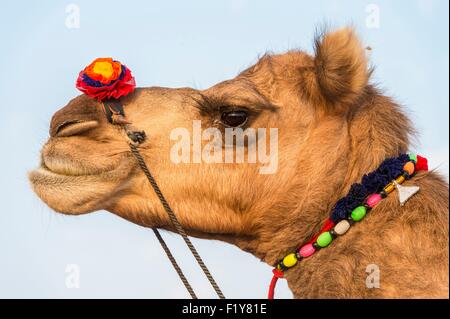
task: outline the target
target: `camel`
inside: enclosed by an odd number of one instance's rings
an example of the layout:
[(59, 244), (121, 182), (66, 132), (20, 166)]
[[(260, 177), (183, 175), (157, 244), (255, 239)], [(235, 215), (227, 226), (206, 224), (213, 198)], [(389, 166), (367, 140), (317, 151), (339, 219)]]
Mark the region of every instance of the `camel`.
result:
[[(282, 54), (265, 54), (256, 63), (233, 78), (206, 89), (149, 87), (139, 88), (122, 100), (128, 121), (135, 127), (145, 130), (148, 138), (139, 148), (160, 187), (188, 234), (200, 238), (219, 240), (230, 243), (272, 265), (297, 248), (319, 230), (337, 201), (347, 193), (351, 185), (360, 181), (363, 175), (376, 169), (384, 159), (408, 152), (414, 131), (412, 124), (400, 106), (370, 82), (371, 70), (363, 44), (352, 28), (343, 28), (317, 35), (313, 54), (295, 49)], [(285, 277), (295, 298), (448, 298), (448, 201), (448, 183), (435, 171), (420, 172), (404, 184), (419, 185), (421, 190), (403, 206), (399, 205), (397, 194), (389, 195), (361, 222), (353, 226), (348, 233), (300, 264), (286, 271)], [(50, 138), (42, 149), (40, 167), (28, 173), (33, 190), (52, 209), (63, 214), (76, 215), (105, 210), (141, 226), (174, 230), (164, 210), (132, 155), (124, 131), (106, 121), (100, 102), (81, 94), (53, 115), (50, 126)], [(174, 128), (192, 129), (193, 120), (200, 120), (202, 127), (214, 127), (222, 131), (227, 127), (278, 128), (278, 169), (272, 174), (261, 174), (256, 163), (175, 163), (169, 158), (173, 142), (169, 137)], [(368, 265), (377, 265), (380, 273), (380, 286), (372, 289), (366, 285)]]

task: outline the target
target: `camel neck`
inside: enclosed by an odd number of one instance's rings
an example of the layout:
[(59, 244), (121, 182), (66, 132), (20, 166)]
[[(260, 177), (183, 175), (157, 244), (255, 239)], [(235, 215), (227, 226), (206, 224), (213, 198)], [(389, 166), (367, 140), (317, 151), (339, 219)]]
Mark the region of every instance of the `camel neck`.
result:
[(341, 198), (334, 206), (328, 219), (319, 232), (312, 236), (310, 240), (278, 261), (273, 271), (274, 275), (269, 293), (269, 298), (273, 298), (274, 290), (277, 279), (284, 277), (284, 272), (296, 267), (301, 261), (310, 257), (320, 250), (329, 246), (334, 240), (346, 234), (351, 227), (364, 219), (366, 215), (391, 193), (396, 189), (398, 190), (398, 198), (401, 206), (420, 190), (420, 186), (400, 186), (407, 180), (411, 179), (418, 170), (428, 170), (426, 159), (415, 154), (402, 154), (397, 157), (389, 158), (383, 161), (377, 169), (363, 176), (361, 183), (354, 183), (345, 197)]

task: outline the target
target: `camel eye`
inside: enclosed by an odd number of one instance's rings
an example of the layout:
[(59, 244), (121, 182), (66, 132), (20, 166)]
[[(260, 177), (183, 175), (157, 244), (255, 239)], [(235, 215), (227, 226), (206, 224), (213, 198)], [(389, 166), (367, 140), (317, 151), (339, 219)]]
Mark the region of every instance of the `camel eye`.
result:
[(221, 116), (221, 122), (225, 125), (229, 127), (239, 127), (243, 125), (247, 122), (248, 118), (248, 115), (246, 111), (239, 110), (235, 110), (233, 111), (223, 112)]

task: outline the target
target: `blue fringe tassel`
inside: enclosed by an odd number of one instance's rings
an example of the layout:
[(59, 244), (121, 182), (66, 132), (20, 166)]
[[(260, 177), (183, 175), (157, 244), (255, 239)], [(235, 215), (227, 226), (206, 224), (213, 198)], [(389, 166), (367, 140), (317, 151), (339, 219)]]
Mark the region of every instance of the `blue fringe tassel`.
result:
[(330, 219), (335, 223), (343, 219), (347, 218), (350, 213), (357, 207), (361, 205), (366, 198), (370, 195), (382, 191), (383, 187), (389, 183), (394, 179), (403, 173), (403, 166), (410, 160), (408, 154), (401, 154), (399, 157), (386, 159), (376, 170), (363, 176), (361, 183), (356, 183), (352, 185), (347, 195), (339, 200), (335, 205), (332, 211)]

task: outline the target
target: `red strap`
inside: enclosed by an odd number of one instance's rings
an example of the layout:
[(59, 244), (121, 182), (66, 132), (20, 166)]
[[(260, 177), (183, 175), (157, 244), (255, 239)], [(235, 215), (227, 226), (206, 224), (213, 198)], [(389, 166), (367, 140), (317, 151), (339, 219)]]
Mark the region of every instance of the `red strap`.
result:
[[(279, 278), (283, 278), (284, 276), (283, 272), (280, 270), (275, 268), (272, 272), (273, 272), (273, 276), (269, 286), (268, 299), (274, 299), (275, 287), (277, 282)], [(334, 222), (328, 218), (322, 228), (308, 243), (312, 243), (317, 239), (319, 235), (326, 231), (330, 230), (334, 226)]]
[(275, 268), (272, 272), (273, 272), (273, 276), (271, 281), (270, 283), (268, 295), (268, 299), (274, 299), (275, 287), (277, 282), (279, 278), (283, 278), (284, 275), (282, 271)]

